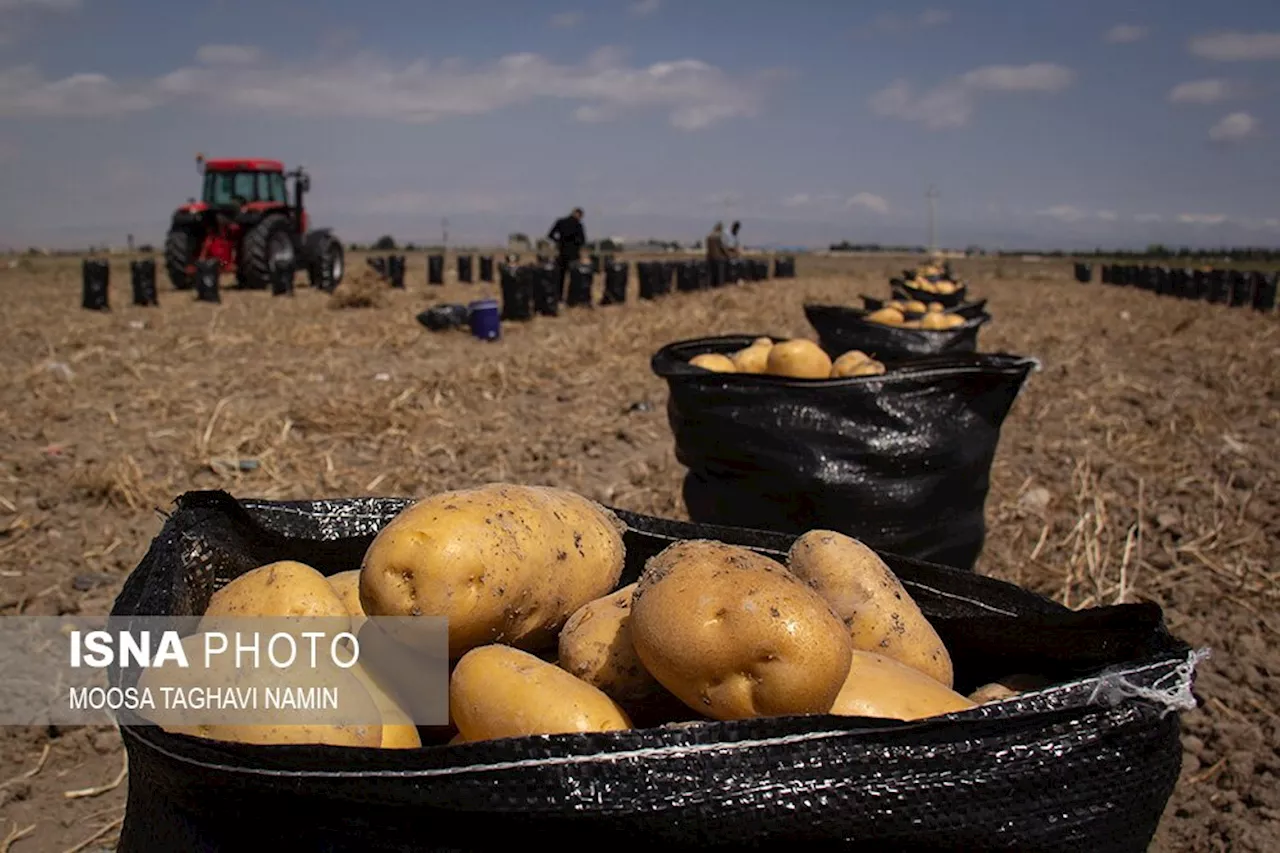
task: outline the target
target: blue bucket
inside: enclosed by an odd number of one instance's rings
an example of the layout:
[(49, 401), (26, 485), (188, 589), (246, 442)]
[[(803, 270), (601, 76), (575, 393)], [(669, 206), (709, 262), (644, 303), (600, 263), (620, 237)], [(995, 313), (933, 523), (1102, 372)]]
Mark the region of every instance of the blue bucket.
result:
[(481, 340), (497, 340), (501, 335), (500, 305), (495, 299), (473, 301), (469, 305), (469, 312), (470, 326), (473, 336)]

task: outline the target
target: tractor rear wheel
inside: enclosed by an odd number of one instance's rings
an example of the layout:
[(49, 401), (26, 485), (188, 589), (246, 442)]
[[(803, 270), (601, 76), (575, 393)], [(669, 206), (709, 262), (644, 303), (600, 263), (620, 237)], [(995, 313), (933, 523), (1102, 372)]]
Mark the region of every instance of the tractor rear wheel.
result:
[(278, 213), (267, 217), (245, 235), (242, 243), (238, 265), (245, 287), (253, 289), (265, 289), (271, 286), (273, 269), (276, 265), (283, 267), (290, 279), (297, 270), (297, 254), (292, 226), (288, 218)]
[(176, 290), (191, 290), (194, 286), (194, 279), (188, 272), (188, 267), (195, 262), (199, 244), (196, 233), (186, 229), (176, 228), (169, 232), (166, 238), (164, 249), (165, 265), (170, 280)]
[(308, 273), (311, 287), (331, 293), (342, 281), (345, 269), (344, 251), (340, 242), (332, 236), (325, 235), (314, 241), (309, 241)]

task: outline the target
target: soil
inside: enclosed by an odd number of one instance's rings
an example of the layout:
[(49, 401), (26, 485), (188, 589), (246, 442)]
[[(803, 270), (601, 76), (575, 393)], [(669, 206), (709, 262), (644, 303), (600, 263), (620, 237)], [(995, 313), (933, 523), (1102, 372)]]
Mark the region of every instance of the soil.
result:
[[(362, 495), (416, 496), (495, 480), (564, 486), (615, 506), (673, 518), (686, 518), (665, 410), (666, 387), (648, 368), (651, 354), (672, 340), (731, 333), (816, 337), (802, 314), (805, 300), (859, 304), (858, 294), (881, 296), (908, 258), (800, 258), (799, 277), (637, 303), (633, 274), (629, 303), (507, 325), (499, 342), (483, 343), (462, 332), (430, 333), (413, 319), (428, 304), (498, 296), (494, 284), (426, 286), (423, 257), (410, 257), (407, 289), (341, 300), (301, 287), (293, 298), (224, 289), (221, 305), (202, 303), (161, 283), (159, 308), (130, 307), (127, 259), (113, 261), (111, 312), (81, 311), (78, 259), (22, 259), (0, 270), (6, 337), (0, 361), (0, 614), (104, 614), (180, 492), (217, 487), (243, 497), (286, 499)], [(1074, 607), (1147, 599), (1161, 603), (1174, 634), (1213, 653), (1197, 674), (1198, 709), (1184, 714), (1184, 770), (1151, 850), (1246, 852), (1280, 850), (1280, 683), (1276, 572), (1280, 551), (1280, 318), (1073, 281), (1069, 263), (976, 259), (954, 264), (996, 318), (980, 335), (981, 349), (1036, 356), (1042, 361), (1005, 423), (987, 506), (988, 539), (978, 570), (1054, 596)], [(112, 729), (0, 729), (0, 846), (16, 852), (113, 849), (124, 805), (123, 751)]]

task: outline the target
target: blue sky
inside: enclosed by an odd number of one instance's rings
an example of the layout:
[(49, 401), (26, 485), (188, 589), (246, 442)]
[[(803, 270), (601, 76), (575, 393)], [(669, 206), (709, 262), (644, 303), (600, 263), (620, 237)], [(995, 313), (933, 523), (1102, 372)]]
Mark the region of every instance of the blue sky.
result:
[(928, 185), (938, 186), (938, 241), (958, 247), (1280, 244), (1280, 2), (1144, 2), (981, 0), (910, 4), (829, 0), (470, 0), (466, 3), (315, 0), (0, 0), (0, 247), (160, 240), (173, 207), (199, 190), (194, 155), (274, 157), (310, 169), (314, 216), (354, 242), (389, 232), (402, 239), (437, 240), (446, 216), (452, 241), (501, 241), (509, 231), (545, 232), (554, 216), (581, 204), (590, 236), (698, 238), (718, 219), (741, 218), (748, 243), (924, 242)]

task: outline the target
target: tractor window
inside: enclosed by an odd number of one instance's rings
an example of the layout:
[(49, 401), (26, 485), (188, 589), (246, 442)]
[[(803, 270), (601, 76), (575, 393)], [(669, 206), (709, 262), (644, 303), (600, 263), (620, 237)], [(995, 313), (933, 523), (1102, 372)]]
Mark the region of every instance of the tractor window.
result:
[(237, 197), (246, 201), (256, 201), (259, 197), (256, 185), (257, 174), (250, 172), (207, 172), (205, 176), (204, 201), (212, 206), (221, 206), (233, 204)]
[(281, 174), (277, 173), (270, 173), (270, 193), (266, 198), (271, 201), (283, 204), (287, 204), (288, 202), (285, 177)]

